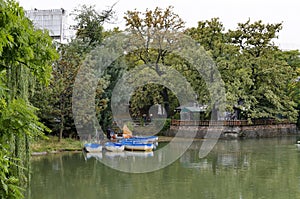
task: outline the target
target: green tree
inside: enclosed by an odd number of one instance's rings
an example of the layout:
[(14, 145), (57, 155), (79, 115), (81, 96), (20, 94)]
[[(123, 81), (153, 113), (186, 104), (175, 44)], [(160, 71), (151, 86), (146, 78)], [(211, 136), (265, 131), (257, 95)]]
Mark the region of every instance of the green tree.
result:
[(294, 79), (291, 80), (289, 86), (288, 84), (289, 90), (289, 94), (296, 104), (296, 108), (298, 112), (297, 126), (300, 127), (300, 80), (300, 52), (297, 50), (288, 50), (290, 51), (285, 51), (278, 57), (284, 61), (286, 61), (293, 69), (295, 74)]
[(63, 134), (71, 136), (75, 136), (76, 132), (73, 119), (72, 112), (72, 90), (74, 81), (78, 70), (82, 62), (85, 55), (81, 50), (81, 44), (75, 41), (73, 41), (68, 44), (58, 44), (58, 50), (60, 54), (60, 59), (56, 61), (53, 65), (52, 77), (50, 81), (50, 85), (46, 87), (42, 85), (38, 85), (38, 88), (35, 94), (32, 98), (34, 105), (39, 108), (39, 116), (45, 123), (48, 127), (52, 129), (54, 135), (58, 135), (61, 141)]
[(115, 4), (108, 9), (101, 12), (100, 13), (95, 10), (95, 6), (90, 6), (84, 5), (79, 8), (75, 9), (72, 14), (75, 15), (75, 21), (78, 23), (72, 27), (76, 30), (76, 39), (80, 41), (87, 47), (94, 47), (97, 45), (101, 44), (102, 41), (105, 35), (104, 33), (103, 35), (104, 30), (103, 25), (105, 22), (109, 22), (113, 19), (114, 13), (114, 12), (113, 8)]
[(238, 24), (237, 30), (231, 31), (228, 32), (232, 44), (239, 47), (242, 59), (239, 64), (248, 71), (249, 82), (248, 87), (244, 87), (246, 95), (241, 99), (245, 102), (243, 106), (248, 110), (245, 111), (249, 118), (277, 118), (281, 117), (290, 119), (291, 121), (295, 120), (296, 113), (295, 108), (295, 104), (288, 93), (288, 86), (295, 76), (293, 69), (287, 62), (278, 58), (278, 56), (283, 52), (274, 44), (273, 40), (277, 38), (277, 33), (282, 29), (282, 24), (263, 24), (261, 20), (251, 24), (249, 19), (247, 22)]
[(212, 18), (211, 20), (201, 21), (198, 22), (198, 26), (196, 27), (189, 28), (185, 30), (185, 34), (187, 34), (197, 41), (200, 45), (204, 47), (204, 48), (214, 60), (216, 60), (225, 53), (226, 44), (226, 40), (225, 29), (223, 25), (219, 20), (219, 18)]
[[(111, 33), (106, 33), (103, 28), (103, 23), (110, 20), (113, 16), (114, 11), (112, 10), (113, 6), (108, 10), (105, 10), (100, 13), (96, 11), (94, 6), (83, 5), (81, 8), (77, 9), (73, 12), (77, 24), (73, 27), (77, 31), (76, 36), (69, 44), (58, 44), (58, 50), (61, 58), (54, 63), (50, 86), (46, 88), (41, 86), (39, 90), (34, 97), (34, 104), (40, 109), (39, 114), (48, 127), (54, 130), (55, 133), (58, 134), (60, 139), (65, 135), (76, 137), (76, 130), (73, 118), (72, 109), (72, 98), (74, 82), (78, 71), (84, 62), (87, 56), (93, 49), (101, 44), (105, 36)], [(102, 110), (101, 106), (106, 103), (102, 99), (97, 97), (97, 111)], [(97, 89), (98, 95), (103, 89)], [(51, 100), (42, 100), (49, 96)]]
[(253, 119), (258, 118), (277, 118), (282, 117), (291, 119), (293, 121), (295, 118), (295, 105), (287, 91), (287, 87), (295, 75), (294, 70), (288, 62), (282, 58), (283, 53), (272, 41), (277, 38), (277, 34), (281, 29), (281, 24), (263, 24), (261, 20), (251, 24), (250, 20), (245, 23), (239, 23), (236, 30), (230, 30), (226, 32), (221, 22), (217, 19), (213, 19), (210, 21), (203, 21), (198, 23), (198, 27), (187, 29), (185, 32), (198, 41), (212, 56), (216, 63), (225, 83), (227, 100), (227, 107), (228, 111), (238, 110), (243, 118)]
[(58, 56), (55, 49), (52, 44), (52, 40), (46, 31), (36, 30), (30, 20), (26, 18), (23, 10), (18, 3), (12, 0), (0, 0), (0, 68), (1, 96), (0, 121), (1, 125), (0, 132), (0, 142), (1, 148), (4, 148), (1, 154), (0, 161), (4, 163), (0, 176), (1, 180), (0, 189), (1, 198), (20, 197), (20, 191), (16, 188), (25, 184), (28, 171), (25, 173), (25, 169), (29, 169), (29, 159), (30, 151), (29, 144), (31, 139), (42, 134), (47, 129), (44, 125), (40, 123), (38, 118), (35, 114), (37, 110), (29, 103), (29, 95), (34, 93), (34, 86), (36, 82), (43, 84), (48, 84), (52, 68), (52, 63)]
[[(228, 65), (229, 56), (228, 55), (233, 53), (237, 50), (228, 44), (227, 46), (227, 38), (225, 33), (225, 29), (223, 25), (219, 20), (219, 18), (212, 18), (211, 20), (201, 21), (198, 22), (198, 26), (196, 27), (189, 28), (185, 30), (185, 34), (189, 35), (203, 47), (206, 51), (208, 55), (212, 57), (215, 62), (218, 66), (219, 71), (221, 63), (225, 61)], [(232, 80), (232, 73), (235, 73), (235, 69), (229, 70), (231, 71), (225, 70), (222, 71), (222, 78), (227, 84), (225, 84), (228, 108), (230, 109), (233, 103), (236, 103), (236, 99), (233, 97), (229, 97), (230, 94), (229, 89), (229, 85), (233, 85), (228, 83)], [(206, 89), (202, 87), (198, 88), (199, 96), (208, 96)], [(212, 80), (215, 74), (211, 73), (210, 75)], [(202, 104), (208, 101), (206, 97)], [(218, 116), (213, 116), (211, 117), (215, 118)], [(213, 110), (216, 107), (212, 107)], [(231, 73), (229, 74), (223, 74), (226, 73)]]
[[(158, 75), (161, 76), (165, 73), (160, 68), (159, 64), (167, 65), (166, 58), (173, 50), (169, 48), (172, 46), (171, 42), (180, 38), (176, 38), (176, 34), (183, 31), (184, 23), (178, 15), (174, 13), (171, 6), (170, 6), (163, 10), (157, 7), (153, 11), (148, 9), (143, 13), (136, 10), (127, 12), (124, 18), (126, 21), (127, 30), (132, 34), (135, 39), (134, 43), (140, 46), (138, 50), (127, 56), (127, 61), (132, 62), (128, 64), (134, 67), (142, 64), (146, 65)], [(143, 88), (138, 89), (132, 99), (131, 107), (137, 115), (140, 113), (136, 112), (143, 107), (151, 106), (152, 103), (156, 103), (158, 102), (163, 103), (168, 116), (171, 114), (170, 107), (170, 93), (167, 88), (156, 85), (150, 85)], [(152, 100), (148, 98), (152, 96)]]

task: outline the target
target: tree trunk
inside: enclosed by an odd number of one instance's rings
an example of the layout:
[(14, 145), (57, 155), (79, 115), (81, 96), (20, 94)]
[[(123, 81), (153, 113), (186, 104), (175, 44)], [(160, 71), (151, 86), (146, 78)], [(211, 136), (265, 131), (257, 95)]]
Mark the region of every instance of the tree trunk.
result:
[(211, 115), (211, 120), (215, 121), (218, 120), (218, 110), (216, 108), (215, 104), (213, 104)]
[(61, 94), (60, 97), (60, 127), (59, 138), (59, 142), (61, 142), (63, 136), (64, 124), (64, 106), (65, 108), (64, 103), (64, 94)]
[(62, 113), (61, 116), (60, 128), (59, 137), (59, 142), (61, 142), (63, 136), (64, 124), (64, 116)]
[(164, 103), (164, 107), (167, 115), (167, 118), (169, 118), (170, 114), (169, 115), (170, 111), (169, 100), (168, 91), (166, 87), (164, 87), (162, 91), (162, 95)]

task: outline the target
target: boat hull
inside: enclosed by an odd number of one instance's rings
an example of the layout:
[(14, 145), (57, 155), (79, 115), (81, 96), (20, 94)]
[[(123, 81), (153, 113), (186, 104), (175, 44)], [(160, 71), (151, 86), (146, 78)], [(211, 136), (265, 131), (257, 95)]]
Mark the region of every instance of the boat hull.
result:
[(120, 152), (124, 151), (125, 147), (123, 144), (117, 143), (112, 143), (110, 142), (105, 144), (105, 149), (112, 152)]
[(84, 149), (85, 151), (90, 153), (95, 152), (101, 152), (102, 150), (102, 146), (100, 144), (94, 143), (88, 143), (84, 145)]
[(147, 144), (142, 143), (126, 142), (121, 143), (124, 145), (126, 150), (135, 151), (152, 151), (154, 147), (155, 146), (151, 143), (147, 143)]

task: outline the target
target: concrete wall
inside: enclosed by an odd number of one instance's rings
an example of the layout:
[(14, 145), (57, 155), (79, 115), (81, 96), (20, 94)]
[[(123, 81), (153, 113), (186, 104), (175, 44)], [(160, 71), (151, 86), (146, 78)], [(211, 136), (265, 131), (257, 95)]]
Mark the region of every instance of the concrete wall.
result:
[[(220, 138), (232, 139), (245, 138), (258, 138), (275, 137), (279, 136), (296, 135), (300, 133), (298, 132), (295, 124), (279, 124), (277, 125), (266, 125), (246, 126), (232, 127), (228, 126), (222, 127), (215, 126), (210, 128), (210, 133), (216, 132), (221, 130), (222, 132)], [(196, 137), (194, 138), (204, 138), (207, 132), (208, 128), (208, 126), (181, 126), (180, 129), (186, 131), (185, 133), (187, 133), (193, 131), (197, 131)], [(175, 136), (177, 131), (179, 127), (177, 126), (171, 126), (169, 130), (163, 134), (166, 136)]]

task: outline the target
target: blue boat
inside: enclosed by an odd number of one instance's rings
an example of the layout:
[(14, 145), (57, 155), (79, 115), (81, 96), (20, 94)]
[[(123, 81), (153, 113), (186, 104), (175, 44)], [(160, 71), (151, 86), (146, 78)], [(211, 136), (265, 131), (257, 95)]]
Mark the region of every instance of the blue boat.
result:
[(106, 144), (105, 142), (105, 149), (112, 152), (119, 152), (124, 151), (125, 147), (122, 143), (111, 142), (107, 142)]
[(131, 138), (128, 138), (125, 140), (130, 141), (134, 141), (146, 143), (150, 143), (157, 142), (158, 140), (158, 136), (135, 136)]
[(101, 152), (102, 150), (102, 145), (97, 143), (88, 143), (84, 144), (84, 150), (87, 152)]
[(142, 143), (138, 141), (133, 141), (123, 140), (120, 142), (124, 145), (126, 150), (137, 151), (152, 151), (154, 148), (154, 144), (152, 143)]

